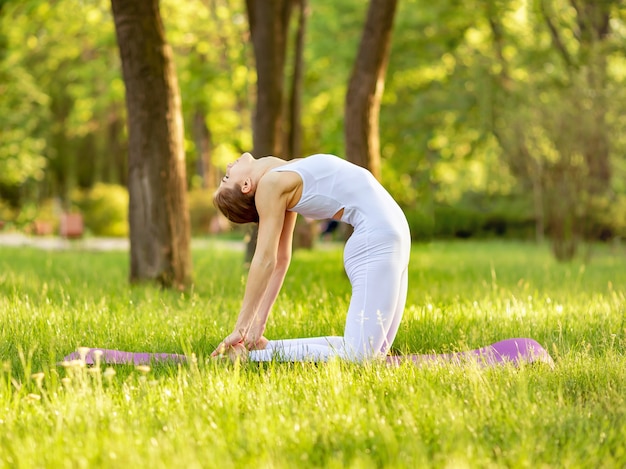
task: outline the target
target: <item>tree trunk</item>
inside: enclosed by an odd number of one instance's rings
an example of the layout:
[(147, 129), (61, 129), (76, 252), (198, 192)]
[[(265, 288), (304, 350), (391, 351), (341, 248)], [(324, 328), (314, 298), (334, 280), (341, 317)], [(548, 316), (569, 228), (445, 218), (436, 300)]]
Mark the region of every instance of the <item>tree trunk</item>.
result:
[[(257, 77), (257, 95), (256, 106), (253, 122), (253, 149), (252, 153), (256, 158), (270, 155), (283, 156), (283, 130), (282, 125), (286, 50), (289, 22), (293, 0), (246, 0), (247, 11), (256, 65)], [(255, 224), (246, 250), (245, 262), (249, 263), (253, 257), (256, 246), (257, 228)]]
[(293, 0), (246, 0), (257, 73), (257, 95), (256, 108), (253, 120), (253, 156), (258, 157), (270, 155), (282, 156), (283, 131), (282, 126), (285, 70), (285, 62), (289, 21)]
[(51, 148), (54, 153), (54, 157), (49, 160), (51, 179), (51, 194), (56, 194), (60, 195), (63, 207), (67, 211), (70, 207), (70, 195), (75, 183), (75, 157), (71, 149), (71, 143), (68, 137), (68, 129), (67, 120), (71, 112), (73, 105), (71, 98), (63, 90), (51, 95), (51, 109), (54, 121), (56, 125), (52, 127), (51, 138)]
[(294, 43), (294, 57), (293, 70), (287, 116), (287, 122), (285, 152), (288, 159), (301, 157), (301, 103), (304, 69), (304, 49), (306, 26), (306, 18), (308, 13), (307, 0), (296, 0), (299, 10), (298, 25), (296, 31)]
[(346, 152), (348, 160), (370, 170), (376, 178), (380, 178), (379, 108), (384, 88), (384, 79), (387, 67), (390, 50), (393, 22), (397, 5), (397, 0), (370, 0), (366, 21), (357, 57), (348, 86), (345, 110), (345, 128)]
[(199, 105), (194, 113), (193, 122), (193, 136), (197, 153), (196, 168), (196, 173), (202, 179), (201, 188), (212, 190), (217, 187), (217, 177), (216, 170), (211, 160), (211, 152), (212, 144), (210, 131), (206, 123), (204, 109)]
[(610, 13), (613, 1), (596, 2), (589, 0), (585, 2), (573, 2), (578, 14), (577, 18), (580, 34), (581, 56), (586, 59), (587, 69), (585, 73), (585, 82), (588, 91), (594, 98), (589, 103), (587, 111), (592, 118), (583, 138), (582, 149), (589, 172), (590, 194), (604, 196), (609, 192), (612, 173), (610, 160), (609, 125), (607, 121), (607, 85), (608, 67), (607, 52), (610, 29)]
[(109, 157), (105, 163), (103, 174), (103, 182), (113, 183), (128, 186), (128, 143), (124, 137), (124, 122), (122, 117), (118, 115), (117, 111), (112, 109), (110, 112), (107, 124), (105, 150)]
[(112, 0), (112, 7), (126, 90), (129, 140), (129, 165), (128, 184), (130, 201), (129, 210), (130, 245), (130, 281), (155, 280), (166, 286), (181, 288), (187, 284), (191, 273), (190, 240), (190, 225), (186, 194), (186, 175), (183, 146), (183, 125), (179, 90), (170, 48), (166, 40), (157, 0)]

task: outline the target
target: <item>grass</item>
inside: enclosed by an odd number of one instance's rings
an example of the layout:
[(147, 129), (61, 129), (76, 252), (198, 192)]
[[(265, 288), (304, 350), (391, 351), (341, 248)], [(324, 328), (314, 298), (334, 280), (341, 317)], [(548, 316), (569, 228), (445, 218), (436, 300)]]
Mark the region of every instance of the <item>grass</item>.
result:
[[(127, 254), (119, 252), (52, 252), (0, 247), (0, 467), (149, 467), (153, 468), (430, 467), (626, 467), (626, 348), (624, 252), (600, 245), (590, 263), (556, 264), (545, 247), (513, 242), (437, 243), (413, 246), (409, 295), (404, 320), (395, 345), (395, 353), (447, 352), (479, 347), (508, 337), (532, 337), (544, 345), (556, 360), (554, 371), (541, 366), (478, 368), (474, 366), (388, 367), (380, 363), (354, 364), (334, 361), (324, 364), (231, 364), (207, 359), (214, 346), (230, 330), (238, 309), (245, 280), (239, 252), (212, 247), (194, 250), (195, 287), (185, 293), (127, 284)], [(342, 271), (340, 250), (298, 251), (268, 327), (269, 338), (341, 333), (349, 296), (349, 284)], [(156, 365), (148, 370), (128, 366), (62, 367), (56, 363), (80, 345), (136, 351), (194, 352), (198, 360), (188, 365)]]

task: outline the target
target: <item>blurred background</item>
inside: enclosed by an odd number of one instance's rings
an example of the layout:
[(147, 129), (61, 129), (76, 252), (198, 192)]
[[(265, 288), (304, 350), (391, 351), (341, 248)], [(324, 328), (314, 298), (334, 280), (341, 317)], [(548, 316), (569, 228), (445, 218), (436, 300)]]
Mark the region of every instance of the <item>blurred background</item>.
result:
[[(626, 6), (619, 0), (400, 0), (397, 5), (379, 115), (380, 179), (405, 210), (415, 239), (503, 237), (543, 241), (547, 236), (558, 259), (571, 259), (582, 240), (615, 241), (626, 234)], [(103, 0), (0, 0), (0, 222), (2, 229), (41, 235), (58, 234), (63, 213), (81, 213), (87, 235), (128, 237), (128, 136), (124, 81), (111, 3)], [(159, 6), (166, 38), (172, 51), (182, 106), (187, 197), (192, 236), (205, 236), (225, 228), (217, 218), (210, 197), (228, 161), (254, 147), (254, 119), (257, 91), (257, 65), (250, 36), (249, 0), (161, 0)], [(284, 76), (301, 75), (297, 155), (285, 149), (278, 156), (289, 158), (322, 152), (346, 156), (344, 128), (346, 93), (364, 29), (369, 3), (361, 0), (298, 0), (299, 14), (289, 23)]]

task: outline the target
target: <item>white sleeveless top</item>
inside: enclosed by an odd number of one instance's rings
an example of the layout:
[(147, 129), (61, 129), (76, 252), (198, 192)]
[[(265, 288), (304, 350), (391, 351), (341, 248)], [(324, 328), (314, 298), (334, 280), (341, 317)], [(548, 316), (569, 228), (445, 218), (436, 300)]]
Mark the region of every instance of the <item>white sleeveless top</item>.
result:
[(301, 198), (291, 210), (308, 218), (319, 219), (329, 219), (339, 211), (344, 210), (341, 221), (351, 224), (355, 228), (375, 229), (385, 231), (408, 230), (408, 225), (402, 210), (390, 195), (368, 170), (333, 155), (325, 154), (317, 154), (271, 169), (279, 172), (292, 171), (300, 175), (303, 185)]

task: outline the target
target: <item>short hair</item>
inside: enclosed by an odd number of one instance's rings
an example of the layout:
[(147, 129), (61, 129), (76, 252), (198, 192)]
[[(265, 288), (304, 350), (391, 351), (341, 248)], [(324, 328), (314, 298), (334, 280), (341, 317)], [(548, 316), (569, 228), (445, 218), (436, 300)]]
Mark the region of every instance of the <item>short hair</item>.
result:
[(259, 220), (259, 215), (256, 207), (254, 194), (246, 194), (241, 191), (241, 185), (236, 184), (234, 188), (221, 188), (215, 194), (213, 200), (215, 206), (221, 211), (224, 216), (232, 222), (240, 224), (249, 223), (257, 223)]

